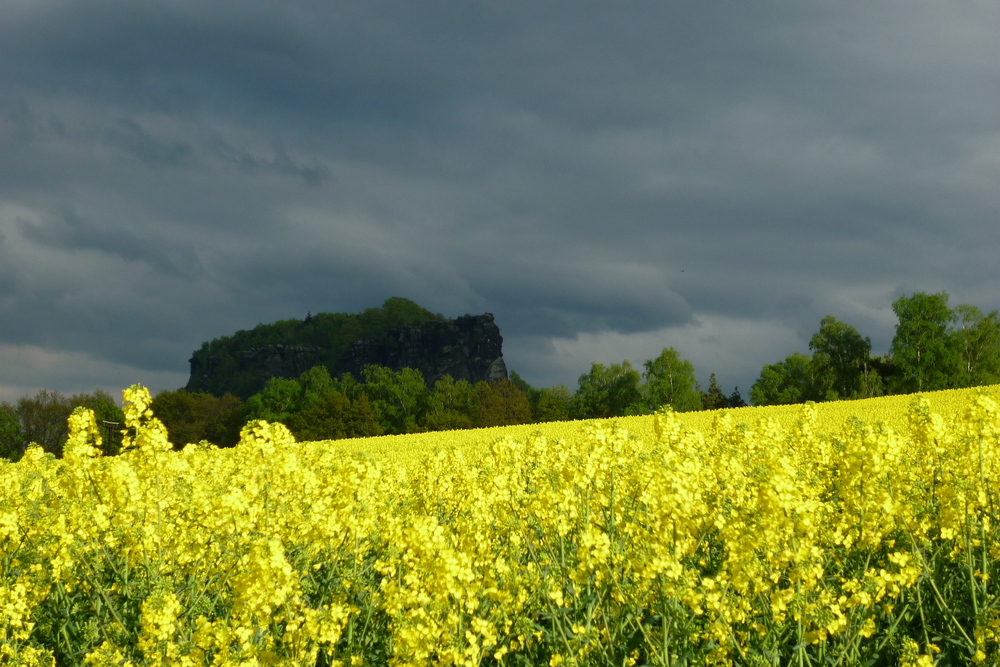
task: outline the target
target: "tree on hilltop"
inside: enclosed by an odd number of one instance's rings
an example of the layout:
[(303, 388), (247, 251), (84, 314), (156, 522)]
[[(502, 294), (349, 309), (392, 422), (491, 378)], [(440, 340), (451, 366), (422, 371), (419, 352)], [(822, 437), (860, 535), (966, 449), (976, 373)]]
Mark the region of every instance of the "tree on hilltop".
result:
[(811, 358), (801, 353), (795, 352), (780, 362), (764, 365), (760, 376), (749, 391), (753, 404), (758, 406), (802, 403), (807, 401), (819, 399), (814, 376), (814, 369)]
[(956, 370), (956, 386), (979, 386), (1000, 383), (1000, 318), (996, 310), (984, 315), (979, 308), (966, 304), (955, 307), (953, 320), (955, 324), (950, 334), (950, 341), (957, 358), (958, 366)]
[(838, 320), (830, 314), (821, 319), (819, 330), (812, 336), (808, 348), (813, 352), (812, 361), (817, 382), (816, 393), (826, 399), (833, 400), (857, 397), (861, 390), (863, 375), (863, 368), (870, 356), (871, 343), (869, 338), (861, 336), (856, 328)]
[(608, 366), (598, 363), (592, 363), (590, 372), (580, 376), (577, 390), (574, 396), (574, 411), (582, 418), (604, 418), (624, 415), (630, 411), (644, 411), (646, 407), (640, 386), (641, 376), (626, 359), (620, 364), (612, 364)]
[(949, 388), (958, 360), (953, 346), (949, 345), (948, 326), (955, 316), (948, 306), (949, 295), (945, 292), (930, 294), (920, 292), (907, 297), (903, 296), (893, 302), (892, 307), (898, 319), (897, 329), (890, 348), (890, 354), (898, 370), (891, 383), (893, 393), (909, 393)]
[(367, 396), (379, 422), (388, 434), (398, 434), (415, 431), (425, 412), (427, 388), (423, 375), (417, 369), (405, 368), (397, 372), (385, 367), (370, 365), (363, 368), (364, 384), (361, 389)]
[(473, 386), (465, 379), (455, 380), (449, 375), (445, 375), (436, 382), (432, 391), (428, 397), (426, 416), (423, 424), (430, 430), (451, 430), (464, 429), (473, 427), (473, 416), (476, 398)]
[(5, 402), (0, 405), (0, 457), (13, 461), (19, 460), (24, 452), (27, 442), (15, 408)]
[(243, 406), (241, 401), (230, 393), (218, 398), (211, 394), (202, 392), (189, 392), (184, 389), (174, 391), (160, 391), (149, 405), (154, 414), (166, 427), (169, 439), (175, 449), (182, 449), (186, 444), (206, 441), (221, 447), (231, 447), (237, 443), (244, 420)]
[(474, 387), (475, 400), (474, 417), (474, 426), (479, 427), (486, 427), (530, 423), (532, 419), (531, 407), (524, 392), (508, 379), (504, 378), (493, 382), (479, 381)]
[(729, 407), (727, 398), (719, 386), (717, 380), (716, 375), (713, 371), (710, 375), (709, 387), (707, 391), (700, 391), (701, 399), (701, 408), (704, 410), (714, 410)]
[(677, 412), (697, 410), (702, 408), (702, 398), (698, 390), (693, 365), (689, 361), (682, 359), (674, 348), (665, 348), (656, 359), (645, 361), (645, 382), (644, 391), (649, 409), (655, 410), (668, 405)]
[(533, 405), (535, 421), (540, 422), (565, 421), (570, 419), (572, 415), (573, 397), (566, 385), (557, 385), (556, 387), (539, 389), (537, 399), (534, 406)]

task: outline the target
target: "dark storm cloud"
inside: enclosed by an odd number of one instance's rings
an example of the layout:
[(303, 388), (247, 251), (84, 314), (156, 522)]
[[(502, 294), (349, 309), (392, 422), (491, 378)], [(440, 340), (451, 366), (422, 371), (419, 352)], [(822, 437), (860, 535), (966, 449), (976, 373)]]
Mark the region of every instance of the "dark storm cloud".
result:
[[(581, 4), (401, 2), (335, 3), (40, 1), (9, 6), (0, 30), (0, 345), (47, 345), (37, 364), (88, 355), (115, 367), (186, 371), (186, 356), (204, 340), (263, 322), (321, 311), (359, 311), (399, 294), (447, 315), (494, 311), (514, 367), (535, 384), (573, 383), (591, 354), (655, 356), (659, 347), (683, 343), (705, 364), (722, 358), (745, 392), (762, 366), (806, 345), (822, 316), (831, 313), (854, 324), (884, 349), (892, 336), (891, 300), (908, 291), (952, 291), (954, 301), (998, 308), (993, 267), (1000, 240), (996, 186), (1000, 170), (996, 77), (997, 7), (990, 2), (764, 2)], [(711, 353), (713, 342), (747, 352)]]
[(273, 139), (271, 143), (272, 155), (263, 157), (258, 156), (230, 143), (220, 140), (213, 142), (213, 153), (222, 160), (237, 166), (242, 172), (251, 173), (262, 171), (273, 171), (280, 174), (301, 178), (308, 185), (321, 185), (329, 176), (329, 170), (314, 160), (312, 164), (301, 163), (291, 156), (280, 139)]
[(273, 5), (262, 3), (193, 3), (171, 2), (142, 6), (109, 1), (84, 4), (55, 2), (35, 10), (23, 9), (20, 21), (10, 21), (1, 33), (8, 77), (23, 87), (49, 93), (73, 92), (138, 112), (154, 111), (189, 116), (199, 113), (227, 113), (239, 122), (254, 119), (275, 123), (301, 122), (303, 118), (336, 126), (342, 122), (376, 125), (413, 118), (415, 111), (436, 102), (425, 88), (434, 86), (434, 76), (420, 56), (410, 51), (432, 35), (414, 35), (413, 31), (432, 27), (421, 20), (411, 27), (405, 15), (414, 12), (401, 4), (382, 16), (374, 5), (362, 12), (341, 6)]
[(128, 262), (143, 262), (153, 266), (157, 272), (173, 275), (188, 275), (200, 271), (199, 261), (191, 248), (177, 243), (155, 232), (142, 234), (136, 232), (137, 224), (117, 226), (104, 225), (68, 210), (57, 217), (42, 223), (35, 223), (24, 220), (17, 220), (17, 226), (23, 238), (38, 245), (71, 252), (91, 252), (112, 256)]
[(160, 139), (154, 136), (133, 119), (124, 118), (118, 121), (107, 132), (106, 141), (126, 155), (152, 167), (163, 165), (168, 166), (181, 166), (191, 163), (193, 150), (187, 143)]

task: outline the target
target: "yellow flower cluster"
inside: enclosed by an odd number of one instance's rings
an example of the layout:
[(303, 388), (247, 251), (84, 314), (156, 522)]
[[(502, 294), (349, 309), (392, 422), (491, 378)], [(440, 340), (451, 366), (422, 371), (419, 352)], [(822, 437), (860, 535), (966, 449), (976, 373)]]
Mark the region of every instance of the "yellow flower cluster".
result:
[(89, 410), (74, 411), (61, 461), (33, 446), (17, 464), (0, 463), (0, 663), (20, 665), (465, 665), (680, 665), (865, 664), (878, 656), (879, 665), (1000, 664), (998, 492), (1000, 488), (1000, 415), (995, 388), (824, 404), (626, 418), (613, 423), (579, 422), (299, 444), (282, 424), (250, 423), (233, 450), (200, 443), (172, 452), (163, 425), (149, 412), (150, 394), (137, 385), (125, 391), (125, 446), (120, 457), (99, 457), (101, 435)]

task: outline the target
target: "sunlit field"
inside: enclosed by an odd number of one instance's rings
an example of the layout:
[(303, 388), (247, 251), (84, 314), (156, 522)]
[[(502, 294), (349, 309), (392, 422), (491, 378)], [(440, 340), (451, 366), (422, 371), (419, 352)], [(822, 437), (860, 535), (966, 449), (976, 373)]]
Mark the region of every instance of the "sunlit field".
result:
[(149, 393), (137, 386), (126, 391), (127, 449), (120, 457), (97, 457), (101, 436), (91, 413), (81, 408), (71, 416), (71, 434), (61, 461), (32, 447), (19, 463), (0, 463), (0, 665), (662, 665), (1000, 665), (999, 500), (1000, 486), (1000, 387), (810, 405), (740, 409), (297, 444), (283, 425), (251, 423), (233, 450), (201, 443), (173, 452), (160, 422), (148, 411)]

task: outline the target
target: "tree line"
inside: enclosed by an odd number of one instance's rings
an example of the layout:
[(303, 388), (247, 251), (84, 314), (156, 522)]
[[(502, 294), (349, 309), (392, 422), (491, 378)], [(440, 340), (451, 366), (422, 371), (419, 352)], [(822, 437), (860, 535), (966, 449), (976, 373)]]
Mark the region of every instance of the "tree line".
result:
[[(157, 393), (151, 407), (167, 428), (174, 447), (204, 440), (223, 447), (235, 445), (244, 424), (256, 418), (285, 424), (299, 440), (319, 440), (567, 420), (648, 414), (667, 405), (677, 412), (745, 406), (738, 388), (726, 396), (711, 373), (707, 391), (698, 385), (693, 365), (671, 347), (644, 363), (641, 372), (628, 361), (606, 365), (594, 362), (572, 393), (565, 385), (539, 389), (530, 386), (514, 371), (507, 380), (471, 383), (446, 376), (429, 387), (419, 370), (368, 366), (358, 379), (347, 373), (334, 378), (322, 364), (295, 378), (273, 378), (245, 401), (232, 394), (219, 396), (182, 389)], [(873, 357), (870, 340), (853, 327), (828, 314), (808, 343), (811, 356), (796, 352), (778, 362), (766, 365), (748, 393), (754, 406), (851, 399), (1000, 383), (1000, 319), (996, 310), (987, 314), (967, 303), (950, 309), (948, 293), (920, 293), (898, 298), (892, 305), (899, 323), (887, 354)], [(94, 409), (98, 424), (106, 428), (105, 454), (116, 454), (121, 441), (122, 412), (110, 395), (100, 390), (70, 397), (43, 389), (34, 396), (0, 404), (0, 457), (17, 460), (32, 441), (58, 457), (65, 442), (68, 416), (77, 405)]]
[(122, 438), (121, 428), (124, 424), (124, 414), (113, 397), (108, 393), (99, 389), (89, 394), (83, 393), (66, 396), (59, 392), (42, 389), (33, 396), (22, 397), (12, 404), (7, 402), (0, 403), (0, 457), (17, 461), (30, 443), (36, 443), (56, 456), (60, 456), (68, 434), (68, 418), (75, 407), (81, 406), (93, 409), (98, 426), (104, 431), (104, 455), (112, 455), (118, 453)]
[[(507, 380), (474, 383), (445, 376), (429, 387), (420, 371), (408, 367), (398, 371), (378, 366), (366, 366), (360, 379), (346, 373), (334, 379), (324, 365), (315, 366), (297, 378), (271, 378), (260, 391), (243, 401), (231, 393), (220, 396), (183, 389), (160, 391), (154, 398), (150, 407), (166, 427), (172, 444), (179, 449), (188, 443), (206, 441), (223, 447), (235, 445), (246, 422), (259, 419), (285, 424), (299, 441), (321, 440), (484, 427), (649, 413), (668, 404), (677, 411), (745, 406), (737, 389), (729, 396), (723, 395), (713, 372), (708, 390), (703, 392), (694, 377), (694, 366), (668, 347), (656, 359), (647, 361), (642, 374), (627, 361), (612, 365), (592, 364), (590, 371), (580, 376), (575, 393), (564, 386), (533, 388), (514, 371)], [(122, 411), (103, 390), (69, 397), (44, 389), (32, 397), (21, 398), (16, 404), (0, 404), (0, 456), (17, 461), (31, 442), (60, 457), (67, 434), (67, 417), (77, 405), (93, 408), (99, 425), (106, 425), (104, 454), (117, 454), (121, 441)]]
[(918, 292), (894, 300), (892, 307), (898, 321), (889, 351), (880, 357), (872, 356), (870, 339), (861, 335), (856, 328), (829, 315), (821, 320), (819, 329), (809, 341), (810, 355), (797, 352), (776, 363), (765, 365), (760, 376), (748, 393), (754, 405), (767, 405), (851, 399), (988, 385), (1000, 383), (1000, 319), (996, 310), (985, 315), (977, 306), (963, 304), (951, 309), (947, 292), (932, 294)]

